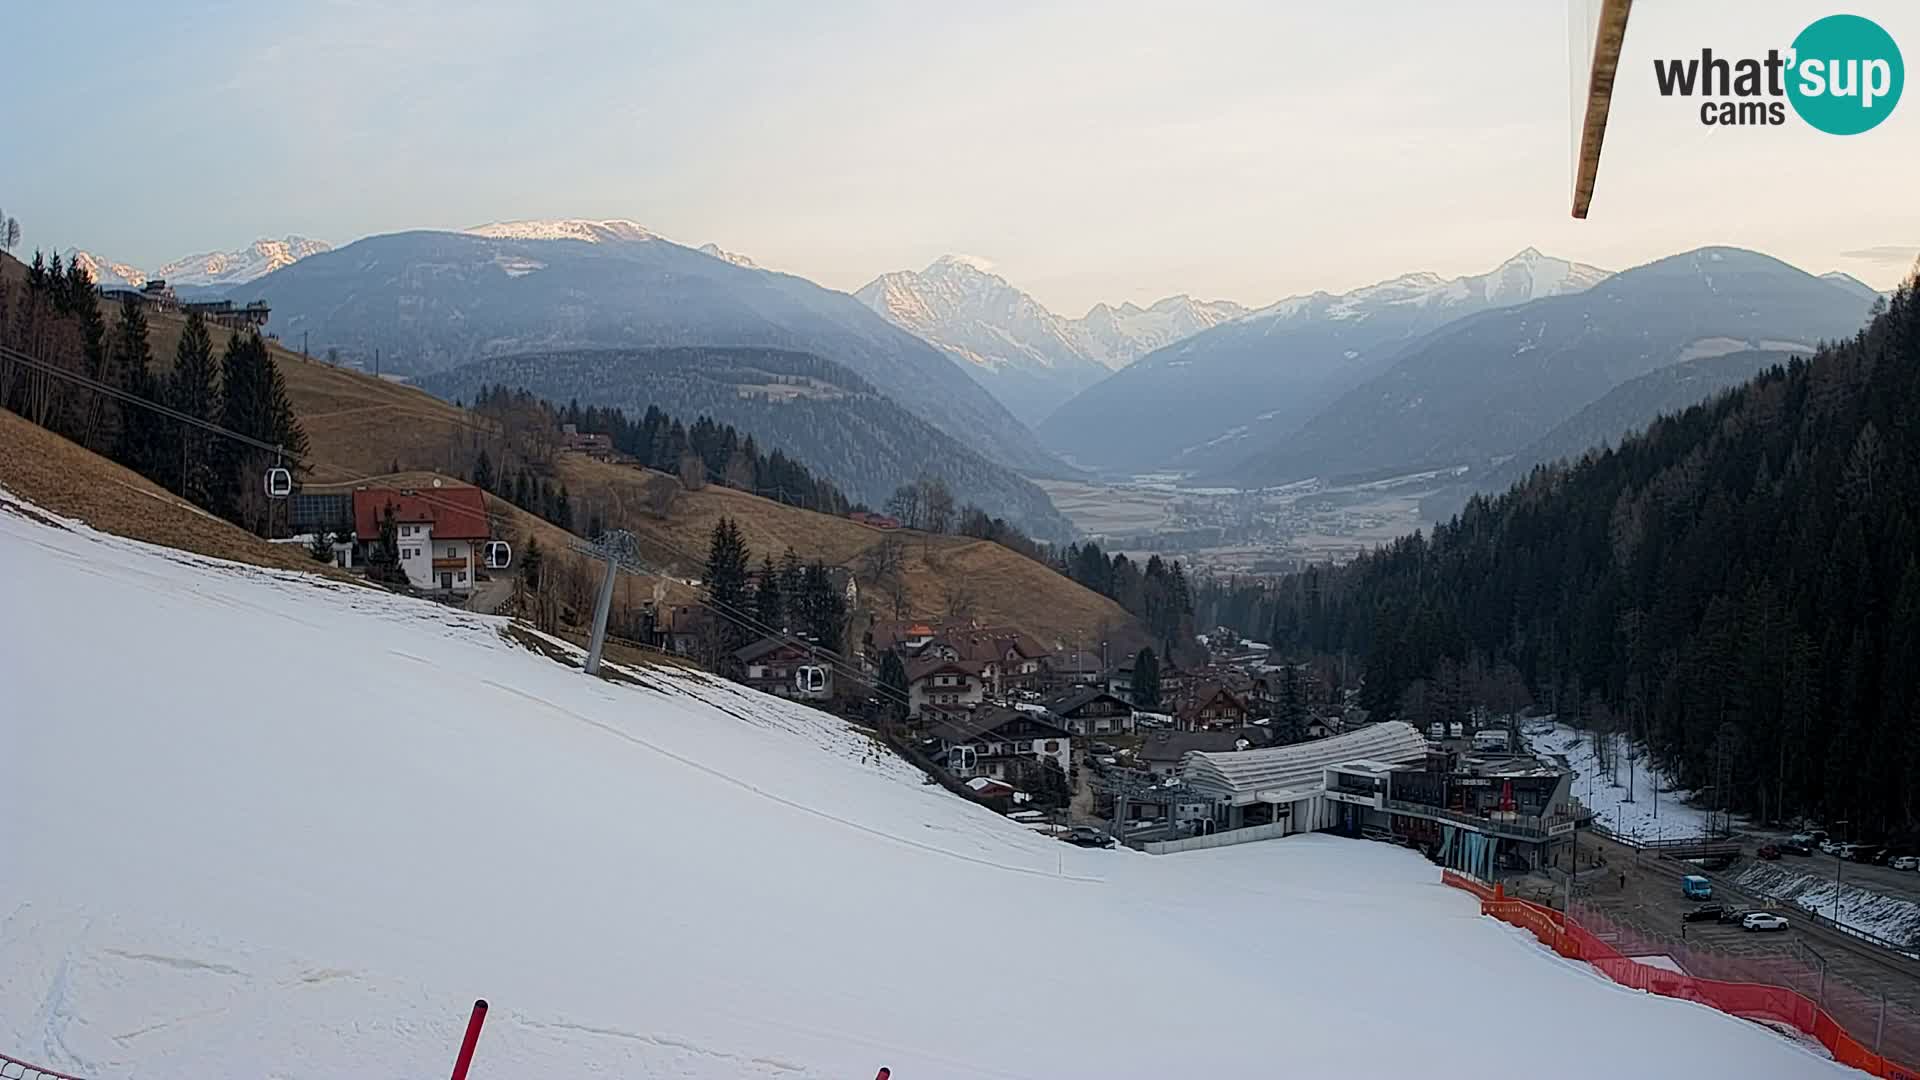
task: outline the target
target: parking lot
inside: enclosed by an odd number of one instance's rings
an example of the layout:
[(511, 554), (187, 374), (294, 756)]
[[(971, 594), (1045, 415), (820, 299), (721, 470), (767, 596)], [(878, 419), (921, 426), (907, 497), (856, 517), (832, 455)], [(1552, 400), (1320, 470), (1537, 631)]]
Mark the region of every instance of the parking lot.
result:
[[(1870, 1042), (1878, 1032), (1878, 1001), (1884, 996), (1888, 1004), (1883, 1046), (1885, 1051), (1907, 1062), (1920, 1062), (1920, 963), (1891, 958), (1883, 951), (1812, 923), (1794, 906), (1742, 893), (1716, 880), (1714, 903), (1754, 910), (1774, 910), (1788, 918), (1790, 928), (1782, 932), (1753, 932), (1717, 921), (1686, 923), (1681, 917), (1701, 904), (1682, 895), (1678, 878), (1692, 868), (1658, 859), (1598, 837), (1581, 835), (1582, 863), (1597, 855), (1605, 858), (1607, 874), (1585, 877), (1578, 889), (1575, 901), (1679, 955), (1693, 949), (1752, 962), (1755, 968), (1804, 973), (1786, 982), (1812, 998), (1820, 995), (1819, 974), (1823, 970), (1828, 1003), (1847, 1027)], [(1891, 875), (1901, 873), (1880, 867), (1858, 867)], [(1719, 877), (1737, 877), (1741, 867), (1735, 866)], [(1856, 864), (1846, 863), (1842, 875), (1856, 870)], [(1831, 873), (1833, 858), (1822, 857)]]

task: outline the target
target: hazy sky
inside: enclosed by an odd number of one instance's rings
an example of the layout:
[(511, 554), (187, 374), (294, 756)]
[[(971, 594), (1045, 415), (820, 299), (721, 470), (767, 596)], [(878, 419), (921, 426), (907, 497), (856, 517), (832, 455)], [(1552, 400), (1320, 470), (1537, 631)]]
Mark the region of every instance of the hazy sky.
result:
[(294, 232), (339, 244), (372, 233), (530, 217), (628, 217), (689, 245), (709, 241), (840, 289), (956, 251), (981, 257), (1057, 311), (1184, 292), (1257, 304), (1311, 289), (1341, 290), (1414, 269), (1479, 273), (1527, 245), (1616, 269), (1710, 242), (1757, 247), (1816, 272), (1839, 268), (1887, 288), (1920, 253), (1920, 90), (1872, 133), (1842, 139), (1804, 127), (1705, 128), (1693, 104), (1656, 95), (1651, 58), (1782, 49), (1811, 20), (1842, 9), (1876, 19), (1920, 63), (1920, 5), (1908, 0), (1851, 0), (1845, 8), (1777, 0), (1641, 0), (1634, 13), (1592, 219), (1571, 221), (1567, 5), (1564, 0), (1198, 3), (636, 3), (172, 3), (160, 6), (72, 1), (16, 5), (8, 14), (10, 95), (0, 153), (0, 206), (22, 220), (26, 246), (77, 246), (141, 266)]

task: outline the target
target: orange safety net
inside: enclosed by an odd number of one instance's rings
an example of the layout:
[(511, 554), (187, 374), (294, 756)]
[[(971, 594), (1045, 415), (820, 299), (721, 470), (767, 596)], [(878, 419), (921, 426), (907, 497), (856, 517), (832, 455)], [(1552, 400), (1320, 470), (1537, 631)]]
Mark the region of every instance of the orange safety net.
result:
[(1443, 883), (1480, 897), (1482, 913), (1528, 930), (1562, 957), (1585, 961), (1617, 983), (1655, 994), (1703, 1003), (1735, 1016), (1787, 1024), (1817, 1039), (1840, 1062), (1873, 1076), (1900, 1080), (1920, 1080), (1920, 1071), (1887, 1059), (1844, 1030), (1830, 1014), (1805, 995), (1786, 987), (1708, 979), (1649, 966), (1626, 956), (1566, 914), (1528, 901), (1505, 898), (1503, 890), (1452, 870), (1443, 870)]

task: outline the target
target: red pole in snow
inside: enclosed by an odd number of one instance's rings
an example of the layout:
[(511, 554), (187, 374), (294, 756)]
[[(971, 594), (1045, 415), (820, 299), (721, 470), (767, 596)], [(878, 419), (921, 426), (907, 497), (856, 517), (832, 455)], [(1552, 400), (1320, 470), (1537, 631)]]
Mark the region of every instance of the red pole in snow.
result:
[(475, 1001), (467, 1029), (453, 1069), (452, 1080), (465, 1080), (488, 1009), (487, 1002), (483, 999)]
[(882, 1067), (874, 1080), (889, 1080), (891, 1075), (890, 1068)]

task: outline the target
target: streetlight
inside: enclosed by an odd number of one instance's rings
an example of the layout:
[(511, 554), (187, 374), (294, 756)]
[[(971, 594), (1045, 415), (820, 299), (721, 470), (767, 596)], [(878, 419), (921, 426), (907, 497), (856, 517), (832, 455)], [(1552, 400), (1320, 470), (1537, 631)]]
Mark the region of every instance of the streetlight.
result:
[[(1842, 886), (1841, 882), (1843, 862), (1840, 852), (1836, 851), (1834, 856), (1836, 861), (1835, 895), (1833, 920), (1837, 925), (1841, 925), (1840, 912), (1840, 897)], [(1837, 831), (1851, 823), (1846, 820), (1839, 820), (1834, 823)]]

